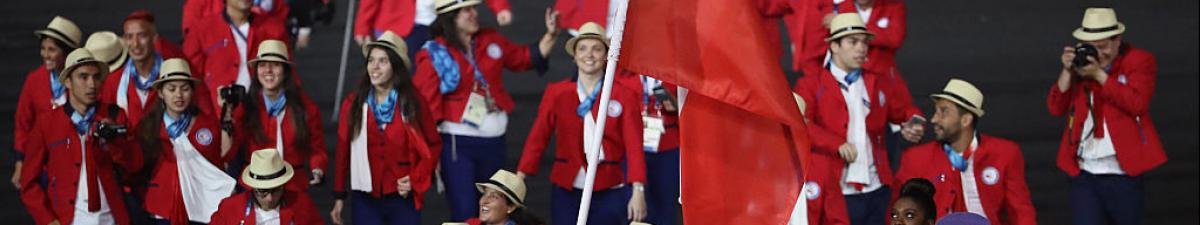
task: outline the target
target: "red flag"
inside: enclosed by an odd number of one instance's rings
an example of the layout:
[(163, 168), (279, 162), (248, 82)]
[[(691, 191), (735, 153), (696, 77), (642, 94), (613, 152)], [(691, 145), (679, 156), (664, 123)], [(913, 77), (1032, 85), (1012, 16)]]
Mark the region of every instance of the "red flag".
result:
[(785, 224), (796, 201), (803, 182), (803, 169), (808, 159), (809, 143), (801, 115), (763, 26), (766, 22), (752, 0), (630, 0), (620, 64), (622, 68), (674, 83), (689, 90), (680, 119), (681, 139), (681, 191), (685, 223), (700, 224)]

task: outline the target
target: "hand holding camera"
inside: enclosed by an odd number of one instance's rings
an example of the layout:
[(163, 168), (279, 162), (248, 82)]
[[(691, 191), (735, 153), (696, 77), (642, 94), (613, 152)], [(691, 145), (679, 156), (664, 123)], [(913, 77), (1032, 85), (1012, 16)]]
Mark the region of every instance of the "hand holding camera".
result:
[(111, 139), (120, 135), (126, 134), (128, 130), (126, 126), (118, 124), (114, 124), (107, 122), (99, 122), (95, 130), (91, 136), (104, 139)]

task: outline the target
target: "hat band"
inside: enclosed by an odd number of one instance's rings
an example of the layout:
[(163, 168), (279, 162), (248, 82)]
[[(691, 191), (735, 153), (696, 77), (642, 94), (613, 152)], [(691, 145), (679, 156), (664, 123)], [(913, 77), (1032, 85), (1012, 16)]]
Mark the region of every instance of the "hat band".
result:
[(453, 7), (460, 4), (460, 3), (465, 2), (462, 0), (457, 0), (452, 3), (437, 7), (436, 11), (442, 11), (449, 8)]
[(866, 27), (860, 26), (851, 26), (849, 27), (843, 28), (830, 33), (829, 37), (833, 37), (838, 35), (842, 33), (851, 31), (858, 30), (866, 31), (868, 29)]
[(1118, 25), (1114, 25), (1112, 26), (1100, 28), (1090, 28), (1084, 27), (1083, 26), (1082, 31), (1089, 33), (1098, 33), (1112, 31), (1120, 29)]
[(489, 180), (485, 183), (495, 185), (495, 186), (508, 195), (513, 197), (518, 205), (523, 205), (522, 200), (518, 198), (518, 195), (517, 195), (505, 185), (495, 180)]
[(972, 103), (973, 102), (968, 101), (964, 98), (954, 93), (943, 91), (942, 90), (941, 94), (948, 96), (962, 103), (971, 108), (978, 109), (980, 108)]
[(106, 64), (111, 65), (116, 65), (116, 64), (121, 58), (119, 54), (117, 57), (115, 57), (107, 62), (106, 63)]
[(68, 44), (73, 46), (70, 47), (74, 47), (78, 45), (79, 44), (74, 42), (76, 41), (70, 40), (69, 41), (70, 37), (59, 31), (53, 28), (49, 28), (49, 27), (45, 30), (55, 34), (64, 39), (68, 39), (69, 40), (64, 40), (65, 42), (69, 42)]
[(175, 76), (182, 76), (186, 78), (191, 78), (191, 75), (187, 73), (181, 72), (171, 72), (173, 73), (169, 73), (163, 76), (163, 78), (169, 78)]
[(284, 60), (285, 61), (287, 61), (288, 58), (284, 55), (276, 53), (263, 53), (258, 57), (261, 58), (269, 57), (271, 56), (280, 58)]
[(89, 61), (99, 61), (97, 60), (96, 60), (92, 57), (84, 57), (75, 61), (75, 64), (77, 64)]
[(269, 180), (273, 179), (278, 178), (286, 174), (287, 170), (285, 166), (284, 168), (282, 168), (278, 171), (274, 173), (266, 175), (258, 175), (251, 171), (251, 172), (247, 174), (253, 179), (258, 180)]

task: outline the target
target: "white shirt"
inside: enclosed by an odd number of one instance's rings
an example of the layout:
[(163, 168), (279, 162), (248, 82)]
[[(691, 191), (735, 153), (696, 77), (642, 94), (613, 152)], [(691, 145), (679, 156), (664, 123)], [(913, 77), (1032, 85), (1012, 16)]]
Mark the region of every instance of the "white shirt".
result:
[(286, 108), (280, 112), (275, 118), (276, 122), (275, 130), (276, 144), (275, 148), (280, 158), (284, 158), (284, 148), (285, 146), (282, 131), (282, 123), (284, 123), (283, 117), (284, 118), (287, 111)]
[[(1081, 169), (1093, 174), (1111, 174), (1122, 175), (1127, 174), (1121, 168), (1117, 159), (1114, 145), (1110, 138), (1110, 133), (1106, 122), (1101, 128), (1105, 134), (1109, 134), (1101, 138), (1094, 137), (1092, 131), (1094, 127), (1095, 123), (1092, 112), (1089, 111), (1083, 124), (1078, 152), (1079, 157), (1078, 162)], [(1089, 101), (1093, 101), (1094, 96), (1089, 93)]]
[(418, 25), (429, 26), (436, 18), (435, 7), (434, 0), (416, 0), (416, 13), (414, 23)]
[(868, 22), (872, 12), (873, 6), (872, 7), (865, 10), (862, 10), (860, 6), (856, 8), (858, 13), (864, 22)]
[[(959, 171), (961, 180), (961, 184), (963, 191), (963, 199), (968, 212), (974, 213), (986, 217), (986, 214), (981, 202), (974, 171), (975, 171), (974, 162), (974, 156), (978, 154), (976, 152), (967, 159), (967, 167), (965, 171)], [(978, 144), (978, 140), (977, 136), (973, 136), (969, 149), (977, 149)], [(956, 153), (961, 156), (962, 153)]]
[(279, 209), (271, 210), (267, 211), (262, 209), (258, 207), (253, 207), (256, 214), (255, 219), (255, 224), (260, 225), (280, 225), (280, 216)]
[[(88, 202), (92, 200), (88, 198), (88, 182), (92, 182), (87, 173), (86, 169), (88, 165), (86, 160), (81, 160), (78, 185), (74, 210), (74, 218), (71, 224), (116, 224), (106, 197), (103, 191), (103, 184), (97, 184), (100, 200), (100, 209), (95, 212), (88, 211)], [(87, 159), (87, 153), (86, 146), (88, 135), (79, 135), (81, 152), (81, 159)]]
[(249, 35), (249, 23), (237, 26), (237, 30), (234, 30), (232, 26), (230, 29), (233, 34), (238, 53), (239, 60), (238, 65), (238, 72), (235, 84), (241, 85), (246, 88), (250, 88), (251, 79), (249, 74), (247, 61), (248, 47), (247, 40), (242, 39), (238, 34), (238, 32), (245, 35)]
[(498, 110), (486, 114), (482, 123), (477, 127), (462, 123), (447, 121), (440, 123), (438, 127), (440, 133), (445, 133), (460, 136), (466, 136), (486, 138), (490, 138), (499, 137), (505, 134), (508, 120), (507, 113), (502, 110)]
[[(596, 153), (588, 153), (586, 146), (596, 138), (600, 138), (595, 136), (596, 117), (605, 115), (598, 115), (592, 116), (594, 110), (589, 110), (587, 116), (583, 116), (584, 125), (583, 138), (585, 157)], [(586, 174), (586, 170), (587, 164), (584, 164), (578, 171), (573, 183), (573, 187), (581, 189), (585, 188)], [(585, 90), (577, 88), (577, 96), (582, 103), (587, 97), (589, 93), (584, 93)], [(601, 147), (597, 149), (599, 154), (598, 161), (603, 161), (605, 158), (605, 154), (603, 150), (603, 144), (601, 143)], [(599, 94), (597, 94), (596, 101), (599, 101)], [(577, 82), (577, 85), (582, 85), (582, 82)]]
[(368, 112), (372, 109), (364, 102), (361, 118), (359, 131), (357, 131), (357, 136), (351, 141), (351, 156), (349, 165), (351, 170), (351, 190), (367, 192), (371, 192), (373, 189), (371, 177), (372, 177), (369, 161), (367, 138), (367, 131), (368, 127), (375, 128), (367, 122)]
[[(860, 194), (870, 192), (882, 187), (882, 183), (878, 175), (872, 152), (872, 144), (866, 129), (866, 118), (870, 111), (869, 106), (870, 102), (864, 82), (865, 77), (861, 77), (852, 84), (846, 84), (844, 79), (849, 73), (831, 64), (829, 69), (838, 83), (848, 88), (841, 89), (846, 105), (849, 118), (846, 136), (847, 140), (855, 149), (857, 153), (857, 159), (845, 166), (843, 176), (840, 181), (843, 194)], [(850, 184), (851, 182), (864, 184), (863, 190), (859, 189)]]

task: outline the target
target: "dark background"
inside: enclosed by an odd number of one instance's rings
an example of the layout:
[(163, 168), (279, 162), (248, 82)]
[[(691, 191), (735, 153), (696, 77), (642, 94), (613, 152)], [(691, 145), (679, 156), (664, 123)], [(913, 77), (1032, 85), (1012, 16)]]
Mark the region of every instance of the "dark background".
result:
[[(1045, 96), (1058, 75), (1060, 47), (1075, 43), (1070, 33), (1078, 25), (1087, 6), (1113, 6), (1127, 29), (1124, 39), (1155, 54), (1158, 60), (1158, 80), (1150, 109), (1170, 160), (1166, 164), (1144, 175), (1146, 194), (1145, 224), (1198, 224), (1198, 200), (1197, 129), (1197, 44), (1198, 36), (1197, 1), (1126, 1), (1104, 2), (1082, 1), (962, 1), (929, 0), (908, 2), (908, 35), (904, 47), (900, 50), (898, 62), (919, 107), (928, 112), (931, 103), (924, 96), (940, 89), (949, 77), (962, 77), (974, 83), (985, 93), (988, 116), (981, 125), (982, 132), (1014, 140), (1021, 145), (1026, 161), (1028, 183), (1040, 224), (1070, 224), (1068, 177), (1055, 166), (1055, 155), (1065, 119), (1050, 116), (1046, 110)], [(86, 34), (100, 30), (120, 31), (123, 17), (135, 9), (147, 9), (156, 13), (160, 35), (179, 42), (182, 1), (116, 0), (41, 0), (37, 1), (6, 1), (0, 4), (0, 105), (0, 153), (0, 176), (4, 181), (0, 189), (0, 222), (15, 224), (33, 223), (19, 200), (18, 194), (7, 182), (11, 173), (12, 119), (21, 85), (29, 71), (39, 66), (38, 43), (32, 32), (45, 26), (54, 15), (63, 15), (80, 25)], [(296, 52), (295, 60), (307, 93), (320, 105), (326, 125), (325, 138), (327, 143), (335, 143), (335, 122), (331, 120), (345, 17), (346, 1), (338, 1), (338, 14), (332, 25), (315, 27), (311, 47)], [(539, 77), (534, 72), (508, 73), (504, 81), (519, 105), (510, 116), (507, 169), (514, 169), (545, 83), (566, 79), (575, 73), (570, 59), (561, 48), (564, 34), (552, 55), (551, 72)], [(514, 26), (498, 28), (505, 36), (518, 43), (534, 43), (544, 31), (542, 12), (554, 2), (546, 0), (511, 0), (514, 12)], [(549, 220), (549, 183), (545, 175), (528, 179), (528, 205), (540, 217)], [(431, 191), (423, 212), (423, 224), (438, 224), (449, 216), (443, 197)], [(355, 46), (351, 52), (346, 88), (350, 88), (362, 75), (363, 60)], [(324, 217), (331, 206), (329, 185), (310, 189)], [(496, 27), (491, 11), (481, 7), (480, 22), (487, 27)], [(541, 175), (548, 174), (549, 166), (543, 166)], [(798, 76), (790, 72), (789, 81)]]

